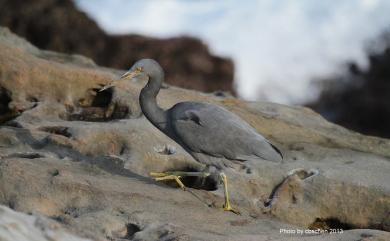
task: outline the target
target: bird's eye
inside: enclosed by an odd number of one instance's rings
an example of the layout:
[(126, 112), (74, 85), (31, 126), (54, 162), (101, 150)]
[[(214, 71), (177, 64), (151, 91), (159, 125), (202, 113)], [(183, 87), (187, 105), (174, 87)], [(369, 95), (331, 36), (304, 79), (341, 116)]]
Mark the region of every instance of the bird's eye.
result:
[(137, 67), (136, 70), (141, 72), (142, 71), (142, 67)]

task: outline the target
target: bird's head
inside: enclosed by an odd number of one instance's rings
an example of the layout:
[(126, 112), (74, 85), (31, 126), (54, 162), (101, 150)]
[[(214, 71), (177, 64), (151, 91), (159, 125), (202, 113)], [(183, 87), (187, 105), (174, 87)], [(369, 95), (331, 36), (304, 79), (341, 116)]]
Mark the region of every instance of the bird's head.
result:
[(154, 79), (158, 79), (162, 81), (164, 77), (164, 73), (160, 65), (155, 60), (151, 59), (142, 59), (138, 61), (130, 68), (130, 70), (125, 73), (117, 80), (113, 81), (102, 88), (99, 90), (101, 91), (115, 86), (119, 81), (123, 81), (132, 79), (134, 78), (143, 77), (148, 80), (152, 78)]

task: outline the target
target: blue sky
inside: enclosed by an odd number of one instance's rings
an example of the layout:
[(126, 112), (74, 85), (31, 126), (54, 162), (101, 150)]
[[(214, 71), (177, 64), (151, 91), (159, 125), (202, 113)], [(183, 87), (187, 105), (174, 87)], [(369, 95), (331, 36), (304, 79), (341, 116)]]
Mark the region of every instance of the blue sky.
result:
[(170, 37), (184, 34), (199, 37), (208, 44), (214, 53), (233, 58), (236, 68), (235, 83), (240, 96), (248, 100), (263, 99), (279, 103), (298, 104), (316, 98), (319, 91), (313, 87), (313, 81), (343, 71), (345, 61), (356, 61), (363, 69), (368, 67), (366, 48), (374, 48), (379, 52), (383, 46), (377, 41), (372, 42), (385, 30), (390, 28), (390, 0), (249, 0), (245, 1), (227, 0), (186, 0), (93, 0), (76, 0), (77, 5), (95, 19), (106, 32), (116, 34), (135, 33), (158, 37)]

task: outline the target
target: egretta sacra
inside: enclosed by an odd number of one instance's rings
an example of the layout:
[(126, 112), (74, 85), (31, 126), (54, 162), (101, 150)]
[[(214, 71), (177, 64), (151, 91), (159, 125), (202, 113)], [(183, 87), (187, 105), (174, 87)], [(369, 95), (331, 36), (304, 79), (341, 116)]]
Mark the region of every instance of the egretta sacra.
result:
[[(205, 164), (209, 167), (214, 166), (218, 173), (224, 185), (225, 202), (224, 206), (224, 210), (238, 213), (232, 207), (229, 201), (226, 176), (222, 171), (223, 165), (219, 160), (242, 161), (252, 160), (256, 161), (265, 160), (278, 162), (282, 160), (282, 153), (251, 126), (246, 122), (235, 114), (222, 107), (208, 103), (196, 102), (179, 102), (169, 109), (165, 110), (158, 106), (156, 99), (164, 80), (164, 72), (162, 68), (155, 60), (149, 59), (143, 59), (136, 62), (119, 80), (125, 80), (140, 77), (149, 79), (146, 85), (140, 92), (139, 101), (142, 111), (146, 118), (156, 127), (181, 146), (199, 162)], [(205, 172), (188, 172), (176, 171), (178, 172), (150, 173), (157, 181), (166, 180), (175, 180), (181, 188), (185, 188), (180, 178), (184, 176), (193, 176), (204, 177), (210, 174)], [(114, 81), (100, 89), (103, 90), (114, 86), (118, 81)]]

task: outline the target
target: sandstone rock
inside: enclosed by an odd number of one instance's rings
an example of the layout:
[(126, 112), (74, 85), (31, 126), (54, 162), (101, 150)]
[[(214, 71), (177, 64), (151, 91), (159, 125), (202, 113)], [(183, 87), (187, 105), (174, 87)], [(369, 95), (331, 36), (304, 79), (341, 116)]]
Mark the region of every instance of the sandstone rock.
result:
[[(366, 240), (386, 240), (390, 238), (390, 175), (390, 140), (364, 136), (328, 122), (310, 109), (262, 102), (246, 102), (230, 97), (218, 96), (167, 86), (161, 92), (158, 101), (165, 108), (184, 100), (205, 101), (224, 106), (242, 117), (279, 147), (284, 155), (283, 163), (259, 162), (247, 162), (224, 169), (229, 181), (233, 205), (241, 211), (240, 216), (222, 211), (223, 193), (220, 184), (207, 179), (201, 186), (195, 179), (184, 178), (188, 191), (179, 190), (174, 183), (157, 183), (147, 175), (152, 171), (181, 170), (198, 170), (202, 167), (179, 146), (151, 125), (143, 116), (138, 105), (139, 90), (146, 84), (143, 80), (123, 82), (113, 91), (96, 92), (98, 87), (119, 76), (121, 71), (98, 67), (79, 57), (74, 58), (60, 54), (43, 52), (24, 42), (4, 29), (0, 29), (0, 64), (1, 114), (4, 118), (0, 130), (0, 203), (20, 212), (32, 212), (49, 217), (79, 236), (96, 240)], [(338, 234), (287, 234), (280, 230), (310, 230), (344, 230)]]
[(70, 241), (88, 241), (88, 239), (81, 238), (68, 233), (63, 229), (62, 230), (61, 225), (54, 221), (39, 215), (28, 215), (16, 212), (7, 207), (0, 205), (0, 239), (3, 241)]

